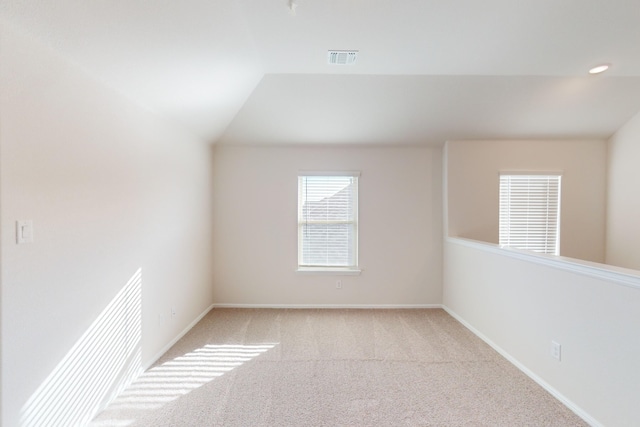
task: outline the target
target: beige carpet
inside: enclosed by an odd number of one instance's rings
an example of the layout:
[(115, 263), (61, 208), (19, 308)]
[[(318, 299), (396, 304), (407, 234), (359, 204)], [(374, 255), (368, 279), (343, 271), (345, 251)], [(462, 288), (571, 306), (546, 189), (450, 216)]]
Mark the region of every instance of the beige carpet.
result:
[(93, 421), (94, 426), (437, 426), (585, 426), (583, 421), (442, 310), (324, 310), (214, 309), (134, 384)]

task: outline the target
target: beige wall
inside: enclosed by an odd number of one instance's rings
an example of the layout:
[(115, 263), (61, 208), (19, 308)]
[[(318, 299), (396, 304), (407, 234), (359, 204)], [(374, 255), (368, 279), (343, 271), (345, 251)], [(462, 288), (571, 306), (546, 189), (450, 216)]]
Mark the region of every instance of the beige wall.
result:
[[(439, 304), (441, 300), (441, 243), (442, 239), (441, 188), (441, 150), (425, 148), (342, 148), (242, 147), (218, 146), (214, 152), (214, 282), (216, 303), (225, 304), (318, 305), (406, 305)], [(361, 170), (359, 185), (359, 263), (363, 271), (360, 276), (303, 275), (295, 272), (297, 264), (297, 176), (299, 170)], [(344, 287), (338, 290), (334, 284), (339, 277)]]
[[(210, 147), (191, 138), (87, 77), (83, 72), (16, 29), (1, 25), (0, 100), (2, 299), (2, 426), (17, 426), (22, 407), (139, 268), (142, 273), (142, 364), (146, 363), (213, 302), (210, 271), (211, 197)], [(36, 240), (30, 244), (16, 245), (15, 220), (33, 219)], [(121, 333), (108, 329), (97, 332), (93, 338), (100, 341), (104, 335)], [(176, 307), (176, 317), (170, 319), (170, 306)], [(82, 391), (82, 380), (73, 386)], [(103, 368), (110, 361), (101, 360)], [(95, 373), (95, 366), (85, 366)]]
[(606, 260), (607, 264), (640, 270), (640, 170), (639, 166), (640, 158), (640, 112), (612, 136), (608, 142), (608, 180)]
[(606, 148), (606, 141), (590, 141), (451, 141), (446, 144), (446, 177), (448, 188), (446, 196), (448, 200), (448, 234), (498, 244), (499, 182), (499, 171), (562, 171), (562, 181), (560, 253), (564, 256), (604, 263), (605, 229)]

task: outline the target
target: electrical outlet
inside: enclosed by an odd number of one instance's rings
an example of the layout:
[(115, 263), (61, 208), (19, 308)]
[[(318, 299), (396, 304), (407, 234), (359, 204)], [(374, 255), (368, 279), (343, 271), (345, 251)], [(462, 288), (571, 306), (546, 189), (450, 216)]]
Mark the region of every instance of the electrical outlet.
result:
[(175, 307), (171, 307), (171, 316), (172, 320), (174, 317), (175, 319), (176, 311)]
[(341, 289), (342, 287), (342, 282), (339, 278), (336, 282), (336, 289)]
[(551, 345), (551, 356), (559, 361), (561, 360), (561, 344), (558, 343), (552, 340)]

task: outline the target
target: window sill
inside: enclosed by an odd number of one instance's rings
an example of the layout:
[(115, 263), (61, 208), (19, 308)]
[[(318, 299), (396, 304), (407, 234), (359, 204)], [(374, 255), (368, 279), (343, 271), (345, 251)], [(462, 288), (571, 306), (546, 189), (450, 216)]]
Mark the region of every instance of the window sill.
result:
[(321, 267), (297, 267), (299, 268), (295, 271), (300, 274), (335, 275), (360, 275), (362, 270), (355, 268), (343, 268)]

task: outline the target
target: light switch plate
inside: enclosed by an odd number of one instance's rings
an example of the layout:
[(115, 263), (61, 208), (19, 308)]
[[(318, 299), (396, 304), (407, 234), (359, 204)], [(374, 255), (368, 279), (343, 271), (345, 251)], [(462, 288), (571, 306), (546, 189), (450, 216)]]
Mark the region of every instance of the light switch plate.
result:
[(559, 361), (561, 360), (561, 345), (558, 343), (552, 340), (551, 345), (551, 356)]
[(16, 240), (17, 244), (29, 243), (33, 242), (33, 220), (17, 220), (16, 223)]

